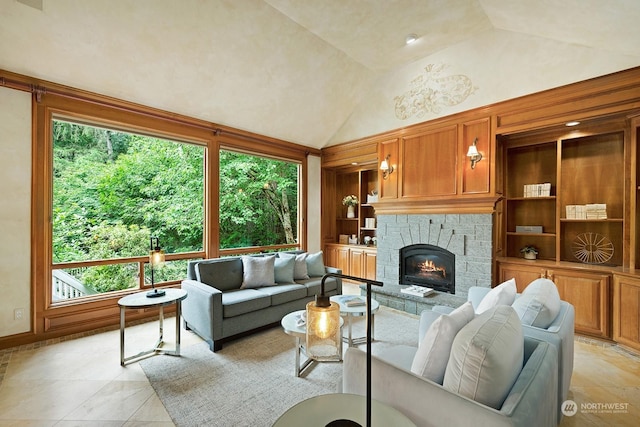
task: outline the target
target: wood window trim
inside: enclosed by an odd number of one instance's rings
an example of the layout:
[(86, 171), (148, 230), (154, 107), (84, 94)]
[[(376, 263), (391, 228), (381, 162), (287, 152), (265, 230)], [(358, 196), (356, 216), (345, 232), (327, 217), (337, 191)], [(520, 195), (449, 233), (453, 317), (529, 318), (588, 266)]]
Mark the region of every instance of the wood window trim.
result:
[[(205, 188), (208, 194), (218, 194), (218, 153), (221, 145), (243, 149), (253, 154), (295, 161), (301, 164), (300, 183), (299, 232), (300, 248), (306, 248), (307, 235), (306, 222), (308, 173), (307, 168), (307, 155), (320, 155), (320, 150), (152, 108), (0, 70), (0, 86), (32, 93), (32, 149), (31, 280), (31, 331), (0, 338), (0, 349), (117, 325), (119, 317), (117, 301), (126, 291), (90, 301), (53, 307), (50, 302), (52, 258), (51, 250), (52, 162), (52, 121), (54, 117), (93, 125), (113, 127), (121, 130), (206, 146), (205, 163)], [(213, 258), (219, 255), (218, 223), (219, 197), (206, 197), (205, 218), (204, 255)], [(155, 312), (149, 311), (131, 317), (141, 318), (153, 316)]]

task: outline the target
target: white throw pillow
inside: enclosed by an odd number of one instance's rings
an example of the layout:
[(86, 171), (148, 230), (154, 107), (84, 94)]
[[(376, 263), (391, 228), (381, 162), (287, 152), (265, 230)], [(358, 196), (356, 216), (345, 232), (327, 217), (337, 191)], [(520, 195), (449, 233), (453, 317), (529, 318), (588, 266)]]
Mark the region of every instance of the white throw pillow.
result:
[(547, 329), (557, 316), (560, 311), (561, 305), (561, 300), (556, 286), (550, 279), (541, 278), (533, 281), (525, 288), (522, 294), (512, 305), (520, 318), (522, 324)]
[(287, 258), (287, 257), (295, 259), (294, 272), (294, 280), (303, 279), (309, 279), (306, 260), (308, 253), (295, 254), (280, 252), (279, 255), (280, 257)]
[(511, 306), (498, 305), (475, 318), (460, 330), (454, 339), (443, 382), (444, 388), (493, 408), (499, 410), (518, 377), (523, 366), (524, 354), (524, 341), (522, 327), (519, 317)]
[(515, 279), (512, 278), (502, 283), (489, 291), (481, 301), (476, 309), (476, 314), (480, 314), (498, 305), (506, 305), (511, 306), (515, 299), (517, 291)]
[(255, 288), (275, 285), (275, 274), (274, 270), (275, 256), (256, 257), (252, 256), (242, 256), (243, 270), (243, 282), (240, 289)]
[(411, 368), (411, 372), (424, 377), (439, 384), (442, 384), (453, 341), (457, 333), (470, 321), (474, 318), (475, 314), (471, 302), (467, 302), (450, 313), (439, 316), (431, 325), (425, 334), (414, 357)]

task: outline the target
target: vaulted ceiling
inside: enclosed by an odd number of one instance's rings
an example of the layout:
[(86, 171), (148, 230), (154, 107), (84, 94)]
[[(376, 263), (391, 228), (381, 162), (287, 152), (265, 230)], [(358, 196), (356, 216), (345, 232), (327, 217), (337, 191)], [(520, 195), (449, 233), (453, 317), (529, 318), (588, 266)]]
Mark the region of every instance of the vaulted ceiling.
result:
[[(318, 148), (330, 145), (640, 65), (640, 0), (123, 0), (0, 0), (0, 68), (202, 119)], [(405, 45), (405, 37), (412, 32), (418, 36), (416, 43)]]

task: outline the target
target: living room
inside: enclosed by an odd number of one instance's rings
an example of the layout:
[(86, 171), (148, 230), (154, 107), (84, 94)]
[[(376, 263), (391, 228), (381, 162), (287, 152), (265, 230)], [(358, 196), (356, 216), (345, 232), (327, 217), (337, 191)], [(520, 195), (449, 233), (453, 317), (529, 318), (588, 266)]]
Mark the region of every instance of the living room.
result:
[[(117, 298), (97, 303), (93, 310), (69, 318), (60, 311), (47, 313), (49, 301), (43, 291), (51, 280), (40, 266), (51, 262), (33, 224), (47, 224), (46, 215), (34, 218), (33, 194), (46, 194), (46, 183), (36, 188), (37, 168), (38, 145), (33, 145), (34, 111), (54, 96), (71, 97), (112, 105), (186, 120), (162, 131), (176, 136), (181, 127), (204, 123), (203, 138), (212, 138), (212, 130), (223, 129), (216, 139), (243, 135), (245, 147), (268, 146), (293, 150), (306, 165), (304, 226), (299, 245), (308, 252), (327, 251), (326, 243), (339, 243), (340, 232), (336, 226), (342, 197), (362, 189), (351, 184), (330, 189), (322, 174), (338, 176), (374, 171), (380, 202), (374, 209), (379, 223), (408, 213), (431, 215), (415, 205), (447, 204), (455, 215), (463, 211), (493, 216), (502, 167), (509, 162), (498, 157), (506, 149), (519, 167), (534, 169), (531, 157), (517, 150), (527, 145), (528, 131), (560, 127), (573, 111), (547, 112), (523, 125), (513, 100), (557, 88), (564, 93), (525, 107), (539, 112), (560, 99), (575, 103), (581, 119), (614, 122), (629, 149), (637, 137), (625, 120), (631, 120), (637, 108), (637, 68), (640, 64), (636, 30), (637, 5), (631, 1), (586, 12), (580, 2), (567, 2), (552, 11), (533, 2), (518, 7), (491, 1), (464, 1), (434, 9), (411, 1), (386, 11), (377, 1), (328, 10), (318, 5), (297, 8), (283, 1), (228, 2), (220, 1), (185, 5), (172, 2), (97, 2), (81, 9), (75, 2), (6, 1), (0, 33), (3, 39), (0, 57), (3, 129), (2, 145), (3, 207), (3, 299), (0, 343), (6, 348), (117, 324)], [(398, 160), (421, 159), (422, 150), (399, 151), (400, 135), (455, 126), (455, 152), (438, 155), (454, 172), (455, 191), (471, 202), (426, 194), (409, 179), (429, 179)], [(602, 227), (614, 237), (614, 263), (632, 277), (637, 264), (635, 201), (630, 183), (635, 179), (635, 155), (625, 149), (621, 156), (626, 178), (621, 202), (607, 200), (609, 207), (624, 206)], [(505, 247), (500, 261), (493, 250), (478, 283), (487, 287), (500, 283), (503, 272), (523, 271), (518, 259), (524, 238), (508, 227), (494, 227), (487, 233), (507, 232), (496, 240)], [(558, 225), (555, 236), (536, 237), (541, 260), (536, 264), (550, 271), (549, 262), (565, 262), (561, 230), (578, 226), (553, 215), (548, 224)], [(597, 321), (580, 324), (590, 335), (612, 342), (614, 299), (609, 293), (597, 308), (604, 314)], [(412, 93), (449, 81), (447, 96), (426, 102), (403, 103)], [(477, 148), (484, 156), (472, 171), (466, 153), (473, 140), (463, 132), (481, 132)], [(445, 304), (460, 304), (465, 298), (463, 280), (458, 280), (456, 297), (445, 297)], [(207, 242), (205, 258), (220, 256), (215, 238)], [(379, 167), (386, 155), (395, 171), (383, 179)], [(387, 260), (379, 255), (389, 249), (382, 244), (376, 248), (378, 272)], [(378, 276), (390, 282), (397, 278), (390, 265)], [(573, 98), (566, 86), (580, 82), (581, 95)], [(577, 9), (584, 13), (579, 29), (570, 24)], [(411, 32), (419, 36), (414, 45), (403, 44)], [(510, 119), (500, 123), (491, 121), (498, 116)], [(521, 183), (510, 179), (507, 184), (519, 188)], [(572, 174), (560, 161), (561, 173)], [(431, 164), (422, 171), (436, 170), (437, 164)], [(321, 13), (330, 17), (318, 24)]]

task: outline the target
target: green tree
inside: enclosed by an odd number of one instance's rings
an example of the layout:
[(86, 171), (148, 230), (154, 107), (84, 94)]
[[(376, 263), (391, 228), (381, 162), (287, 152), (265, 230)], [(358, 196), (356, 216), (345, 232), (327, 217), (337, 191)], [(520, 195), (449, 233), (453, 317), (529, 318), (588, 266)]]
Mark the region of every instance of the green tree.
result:
[(290, 219), (297, 216), (297, 183), (298, 165), (294, 163), (246, 154), (221, 150), (220, 155), (220, 240), (222, 248), (260, 246), (287, 243), (295, 243), (295, 223)]

